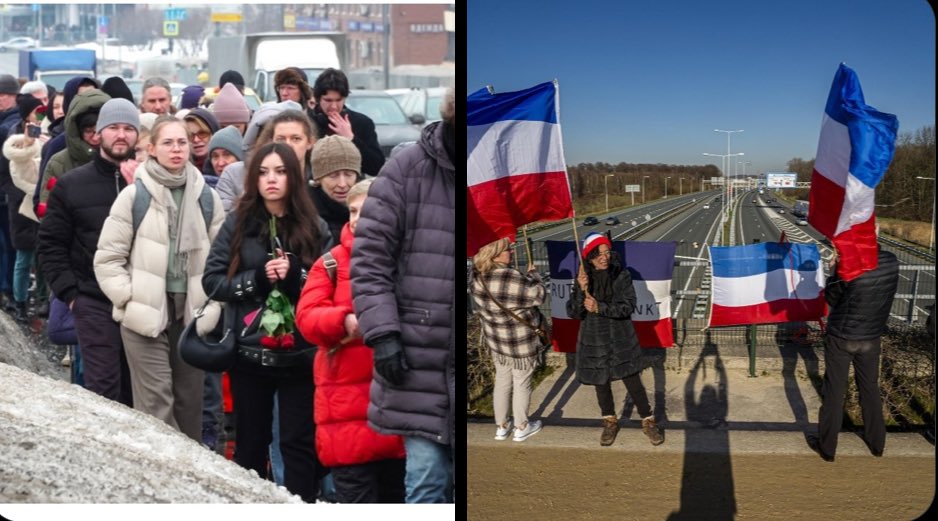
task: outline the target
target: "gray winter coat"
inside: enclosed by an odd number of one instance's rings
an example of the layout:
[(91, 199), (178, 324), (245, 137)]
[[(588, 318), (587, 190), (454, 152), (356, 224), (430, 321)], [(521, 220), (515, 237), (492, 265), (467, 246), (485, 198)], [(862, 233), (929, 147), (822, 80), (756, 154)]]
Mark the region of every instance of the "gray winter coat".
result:
[[(610, 262), (610, 276), (613, 276), (613, 299), (607, 302), (598, 301), (599, 313), (587, 312), (584, 306), (584, 293), (578, 284), (574, 283), (571, 297), (567, 304), (568, 315), (572, 318), (582, 320), (579, 331), (576, 356), (576, 367), (578, 382), (587, 385), (602, 385), (640, 372), (642, 368), (642, 354), (637, 335), (630, 317), (636, 305), (636, 295), (628, 269), (622, 269)], [(592, 270), (587, 264), (588, 275)]]
[(371, 187), (356, 229), (351, 266), (351, 276), (354, 305), (365, 343), (372, 346), (375, 338), (398, 333), (410, 369), (401, 386), (393, 386), (376, 373), (371, 385), (368, 424), (379, 433), (422, 437), (440, 444), (451, 444), (455, 397), (453, 311), (455, 283), (456, 203), (454, 166), (443, 147), (443, 125), (438, 122), (424, 128), (419, 145), (403, 151), (385, 165)]

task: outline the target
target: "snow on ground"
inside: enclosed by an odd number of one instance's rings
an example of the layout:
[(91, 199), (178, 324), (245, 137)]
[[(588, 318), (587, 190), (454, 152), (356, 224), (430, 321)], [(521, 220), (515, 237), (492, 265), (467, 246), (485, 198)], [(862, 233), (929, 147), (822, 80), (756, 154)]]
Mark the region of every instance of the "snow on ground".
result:
[(31, 347), (29, 339), (5, 313), (0, 312), (0, 503), (301, 503), (299, 497), (212, 452), (155, 418), (101, 397), (61, 379), (61, 370)]

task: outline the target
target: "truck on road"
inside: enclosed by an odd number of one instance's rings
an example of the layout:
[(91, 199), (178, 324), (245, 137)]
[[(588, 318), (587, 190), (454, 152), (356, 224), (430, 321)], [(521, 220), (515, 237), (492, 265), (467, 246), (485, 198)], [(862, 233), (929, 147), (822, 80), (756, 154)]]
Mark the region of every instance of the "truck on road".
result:
[(243, 35), (214, 37), (208, 39), (208, 58), (210, 82), (216, 86), (222, 74), (229, 69), (241, 72), (248, 87), (252, 87), (262, 101), (276, 101), (277, 97), (274, 87), (274, 74), (283, 68), (296, 67), (305, 71), (311, 88), (320, 73), (328, 67), (340, 69), (345, 65), (345, 34), (338, 32), (268, 32)]
[(53, 49), (20, 49), (19, 54), (19, 76), (24, 77), (31, 81), (38, 80), (54, 87), (58, 91), (62, 91), (67, 81), (75, 76), (96, 76), (97, 61), (94, 50), (69, 48)]

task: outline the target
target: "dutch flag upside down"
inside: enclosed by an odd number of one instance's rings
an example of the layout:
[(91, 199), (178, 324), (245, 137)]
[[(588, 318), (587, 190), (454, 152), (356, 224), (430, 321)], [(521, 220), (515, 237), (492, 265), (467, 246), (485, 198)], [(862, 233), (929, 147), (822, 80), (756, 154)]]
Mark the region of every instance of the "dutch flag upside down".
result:
[[(631, 276), (636, 295), (636, 306), (631, 316), (641, 347), (645, 348), (660, 347), (670, 347), (674, 344), (672, 323), (670, 290), (677, 244), (673, 242), (614, 241), (613, 246)], [(555, 349), (561, 352), (575, 352), (580, 322), (566, 315), (566, 305), (579, 268), (579, 258), (573, 241), (546, 241), (550, 268), (552, 330)]]
[(825, 280), (817, 246), (813, 244), (779, 243), (760, 243), (751, 245), (727, 247), (710, 247), (713, 293), (710, 326), (718, 326), (805, 321), (817, 321), (826, 314), (826, 304), (823, 293)]
[(897, 116), (880, 112), (865, 104), (861, 87), (856, 73), (842, 63), (835, 76), (825, 108), (809, 196), (809, 223), (819, 231), (830, 238), (839, 251), (838, 272), (843, 280), (848, 281), (877, 266), (877, 246), (875, 233), (874, 192), (885, 173), (893, 157), (898, 124)]
[(556, 104), (557, 86), (551, 81), (522, 91), (492, 94), (485, 88), (470, 95), (467, 100), (467, 135), (468, 151), (467, 176), (467, 254), (471, 256), (482, 246), (503, 237), (515, 238), (517, 228), (528, 223), (541, 220), (557, 220), (572, 217), (573, 212), (562, 147)]

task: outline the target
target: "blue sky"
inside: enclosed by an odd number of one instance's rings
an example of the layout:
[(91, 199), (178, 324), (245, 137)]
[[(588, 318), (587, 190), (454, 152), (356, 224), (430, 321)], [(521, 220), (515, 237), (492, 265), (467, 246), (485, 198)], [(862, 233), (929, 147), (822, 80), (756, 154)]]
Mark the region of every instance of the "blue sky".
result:
[(474, 0), (468, 3), (467, 94), (491, 84), (497, 93), (518, 90), (557, 78), (560, 84), (561, 121), (567, 165), (600, 161), (612, 163), (720, 164), (721, 159), (701, 156), (703, 152), (726, 154), (726, 135), (713, 129), (744, 129), (732, 136), (732, 153), (744, 152), (747, 172), (784, 171), (789, 158), (814, 158), (827, 94), (840, 61), (857, 72), (868, 104), (881, 111), (898, 115), (901, 134), (935, 123), (935, 16), (926, 0), (787, 0), (779, 2), (754, 0), (646, 0), (554, 2), (495, 0)]

